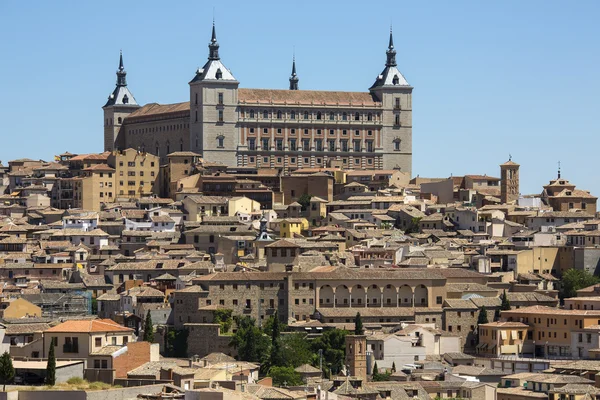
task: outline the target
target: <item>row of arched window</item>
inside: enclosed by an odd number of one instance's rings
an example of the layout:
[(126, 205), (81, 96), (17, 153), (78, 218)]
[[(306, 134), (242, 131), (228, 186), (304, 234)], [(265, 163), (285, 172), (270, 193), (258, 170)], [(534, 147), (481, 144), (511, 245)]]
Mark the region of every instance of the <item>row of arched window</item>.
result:
[[(292, 120), (299, 119), (310, 120), (308, 119), (325, 120), (327, 119), (332, 121), (337, 120), (347, 121), (348, 120), (359, 121), (363, 120), (372, 121), (379, 118), (381, 114), (377, 113), (369, 112), (365, 114), (358, 112), (351, 113), (345, 112), (338, 114), (334, 112), (329, 112), (329, 113), (318, 111), (314, 113), (305, 110), (303, 113), (298, 113), (293, 110), (289, 112), (289, 116), (284, 112), (280, 110), (273, 112), (273, 118), (280, 119), (287, 117)], [(263, 119), (267, 119), (270, 118), (270, 112), (267, 110), (263, 110), (262, 113), (252, 110), (246, 111), (248, 118), (258, 118), (261, 114)]]

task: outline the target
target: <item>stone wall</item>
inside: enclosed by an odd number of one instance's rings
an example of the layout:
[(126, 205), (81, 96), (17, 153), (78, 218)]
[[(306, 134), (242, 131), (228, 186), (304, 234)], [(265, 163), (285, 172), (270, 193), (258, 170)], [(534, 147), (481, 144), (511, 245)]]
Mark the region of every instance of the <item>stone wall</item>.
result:
[(188, 329), (188, 355), (192, 355), (202, 357), (214, 352), (219, 352), (233, 356), (235, 355), (235, 349), (229, 346), (232, 337), (227, 335), (220, 335), (220, 328), (219, 324), (213, 324), (187, 323), (183, 326)]

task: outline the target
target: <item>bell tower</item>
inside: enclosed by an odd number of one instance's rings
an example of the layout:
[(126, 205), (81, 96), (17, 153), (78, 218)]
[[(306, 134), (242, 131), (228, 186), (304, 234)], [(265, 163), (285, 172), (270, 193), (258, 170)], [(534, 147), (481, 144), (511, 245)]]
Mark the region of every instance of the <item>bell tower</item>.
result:
[(366, 352), (367, 343), (365, 335), (346, 335), (345, 339), (346, 347), (346, 365), (349, 369), (350, 376), (361, 378), (366, 382), (367, 376), (367, 361)]
[(501, 173), (501, 202), (505, 204), (518, 200), (519, 196), (519, 169), (520, 165), (512, 161), (512, 157), (509, 155), (509, 160), (506, 162), (500, 165)]

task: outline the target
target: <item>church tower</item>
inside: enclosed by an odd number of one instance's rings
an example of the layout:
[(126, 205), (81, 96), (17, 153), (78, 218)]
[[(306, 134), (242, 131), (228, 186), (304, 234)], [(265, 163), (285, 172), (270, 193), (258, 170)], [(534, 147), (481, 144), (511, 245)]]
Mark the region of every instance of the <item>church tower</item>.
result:
[(520, 165), (512, 161), (512, 157), (509, 157), (509, 160), (503, 164), (500, 165), (501, 173), (501, 202), (505, 204), (518, 200), (519, 196), (519, 169)]
[(122, 51), (121, 51), (118, 69), (116, 73), (117, 77), (116, 87), (113, 92), (109, 95), (108, 100), (103, 107), (104, 113), (104, 151), (111, 151), (124, 146), (124, 138), (119, 138), (119, 134), (124, 118), (140, 107), (137, 103), (133, 95), (128, 89), (126, 79), (127, 74), (124, 68)]
[(366, 382), (367, 376), (367, 357), (366, 353), (367, 349), (366, 335), (346, 335), (345, 339), (346, 347), (346, 365), (349, 369), (349, 373), (351, 376), (361, 378)]
[(209, 57), (204, 66), (198, 69), (193, 79), (189, 82), (190, 88), (190, 150), (201, 154), (205, 161), (220, 162), (230, 166), (238, 165), (236, 153), (237, 147), (240, 141), (237, 126), (237, 117), (238, 89), (239, 83), (228, 68), (221, 62), (214, 21), (213, 22), (211, 40), (209, 44)]
[(389, 43), (386, 53), (386, 62), (384, 70), (378, 75), (375, 82), (369, 90), (376, 100), (383, 103), (381, 119), (383, 123), (380, 148), (375, 149), (383, 152), (385, 161), (381, 167), (385, 169), (398, 169), (411, 175), (412, 171), (412, 92), (413, 88), (398, 69), (396, 61), (396, 51), (394, 46), (392, 30), (390, 29)]

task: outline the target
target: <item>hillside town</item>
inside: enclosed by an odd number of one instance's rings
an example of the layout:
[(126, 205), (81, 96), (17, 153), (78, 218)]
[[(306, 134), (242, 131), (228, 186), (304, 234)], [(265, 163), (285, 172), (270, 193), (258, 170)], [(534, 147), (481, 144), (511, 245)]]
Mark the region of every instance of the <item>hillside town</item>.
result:
[[(498, 176), (479, 174), (441, 178), (411, 177), (400, 170), (348, 169), (332, 160), (329, 167), (299, 168), (284, 174), (281, 170), (225, 166), (188, 151), (171, 152), (163, 164), (156, 155), (128, 149), (94, 154), (60, 154), (52, 161), (17, 159), (0, 166), (0, 195), (1, 353), (9, 353), (14, 369), (13, 387), (48, 383), (48, 360), (54, 360), (54, 383), (66, 391), (77, 382), (96, 384), (123, 397), (201, 399), (205, 397), (279, 399), (420, 399), (443, 398), (486, 399), (584, 399), (600, 397), (600, 284), (596, 277), (600, 258), (600, 220), (597, 214), (597, 197), (558, 174), (534, 195), (519, 194), (520, 165), (511, 159), (499, 165)], [(97, 392), (83, 388), (89, 399)]]

